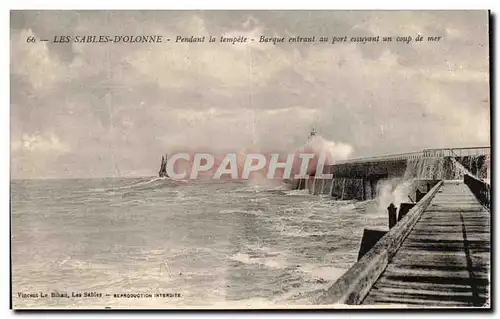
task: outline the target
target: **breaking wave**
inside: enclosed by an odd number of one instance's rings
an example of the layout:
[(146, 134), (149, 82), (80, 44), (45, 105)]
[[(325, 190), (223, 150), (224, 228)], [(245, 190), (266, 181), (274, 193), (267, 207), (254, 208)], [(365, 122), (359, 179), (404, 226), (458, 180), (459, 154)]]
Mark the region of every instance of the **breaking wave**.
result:
[(239, 252), (229, 258), (232, 260), (245, 264), (254, 264), (264, 266), (269, 268), (280, 269), (285, 268), (287, 264), (284, 256), (278, 253), (274, 253), (252, 254), (252, 255), (245, 253)]
[(98, 188), (90, 189), (90, 191), (98, 192), (113, 193), (131, 190), (148, 190), (165, 187), (174, 187), (180, 184), (188, 182), (185, 180), (172, 180), (166, 177), (149, 177), (147, 178), (142, 178), (138, 181), (124, 185), (120, 186), (115, 186), (104, 188)]

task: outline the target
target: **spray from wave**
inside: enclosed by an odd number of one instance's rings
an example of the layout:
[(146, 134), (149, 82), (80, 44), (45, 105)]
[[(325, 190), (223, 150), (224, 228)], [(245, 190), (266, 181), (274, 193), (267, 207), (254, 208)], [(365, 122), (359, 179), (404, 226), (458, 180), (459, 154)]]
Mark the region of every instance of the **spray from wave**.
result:
[(387, 211), (387, 207), (392, 203), (398, 208), (402, 202), (408, 202), (409, 200), (408, 195), (412, 188), (413, 180), (407, 180), (399, 178), (393, 178), (395, 179), (383, 180), (379, 181), (377, 185), (377, 193), (378, 195), (376, 200), (377, 202), (378, 211), (381, 213), (385, 213)]
[[(333, 164), (336, 160), (345, 159), (354, 151), (350, 145), (327, 140), (321, 136), (314, 135), (302, 146), (290, 151), (277, 152), (270, 150), (262, 150), (256, 145), (249, 148), (244, 148), (231, 152), (221, 153), (193, 151), (181, 152), (188, 155), (183, 158), (177, 158), (173, 164), (174, 174), (184, 173), (192, 179), (213, 179), (236, 179), (243, 180), (252, 185), (275, 187), (284, 181), (292, 179), (297, 175), (305, 174), (311, 176), (327, 172), (327, 166)], [(272, 164), (273, 160), (279, 164), (288, 163), (286, 167)], [(257, 153), (262, 160), (252, 158)], [(316, 172), (318, 167), (323, 167), (323, 172)], [(221, 168), (226, 172), (221, 175), (219, 171)], [(308, 160), (307, 165), (303, 163), (304, 159)], [(255, 166), (260, 166), (256, 170)]]
[[(326, 166), (334, 164), (338, 160), (343, 160), (348, 158), (352, 154), (353, 150), (352, 146), (343, 143), (339, 143), (326, 139), (321, 136), (318, 135), (310, 137), (312, 138), (303, 146), (294, 151), (295, 158), (298, 159), (300, 154), (309, 154), (313, 156), (308, 166), (307, 171), (307, 175), (314, 175), (316, 172), (317, 165), (322, 154), (324, 156), (324, 160), (323, 164), (325, 165), (323, 173), (326, 173)], [(300, 168), (300, 161), (296, 159), (293, 164), (298, 163), (292, 168), (292, 173), (298, 173)]]

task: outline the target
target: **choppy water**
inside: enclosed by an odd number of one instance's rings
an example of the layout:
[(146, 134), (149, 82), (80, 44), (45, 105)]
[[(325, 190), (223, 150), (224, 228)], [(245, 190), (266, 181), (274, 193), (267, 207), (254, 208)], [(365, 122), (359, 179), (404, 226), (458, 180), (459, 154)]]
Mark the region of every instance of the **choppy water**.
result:
[[(263, 186), (232, 182), (204, 183), (183, 183), (154, 178), (133, 179), (27, 180), (11, 182), (13, 298), (14, 307), (108, 307), (116, 308), (133, 307), (251, 307), (281, 305), (309, 305), (317, 293), (330, 285), (355, 262), (364, 226), (386, 228), (386, 214), (375, 209), (374, 203), (336, 202), (328, 198), (310, 195), (305, 191), (287, 190), (285, 186)], [(153, 298), (133, 299), (107, 297), (97, 298), (19, 298), (17, 293), (94, 292), (105, 294), (134, 293), (181, 293), (181, 298)]]

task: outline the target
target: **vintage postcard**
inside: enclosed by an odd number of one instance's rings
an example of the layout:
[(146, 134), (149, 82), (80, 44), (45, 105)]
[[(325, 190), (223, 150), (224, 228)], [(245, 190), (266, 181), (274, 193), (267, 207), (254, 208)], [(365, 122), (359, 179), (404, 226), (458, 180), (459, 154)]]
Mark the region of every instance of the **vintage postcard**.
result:
[(491, 307), (490, 286), (491, 226), (490, 203), (490, 16), (488, 11), (102, 11), (43, 11), (19, 10), (10, 12), (11, 308), (18, 309), (214, 309), (409, 308)]

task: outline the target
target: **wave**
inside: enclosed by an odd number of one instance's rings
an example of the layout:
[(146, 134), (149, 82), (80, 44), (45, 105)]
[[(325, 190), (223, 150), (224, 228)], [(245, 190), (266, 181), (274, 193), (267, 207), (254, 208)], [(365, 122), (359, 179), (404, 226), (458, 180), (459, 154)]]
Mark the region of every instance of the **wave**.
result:
[(120, 186), (115, 186), (107, 188), (99, 188), (91, 189), (88, 191), (100, 192), (104, 192), (112, 194), (123, 191), (132, 190), (147, 190), (165, 187), (175, 187), (179, 185), (179, 184), (183, 184), (189, 182), (186, 180), (173, 180), (167, 177), (155, 177), (151, 178), (142, 179), (133, 183)]
[(223, 209), (218, 212), (221, 214), (242, 214), (258, 216), (265, 216), (261, 210), (251, 210), (233, 209)]
[[(308, 240), (312, 240), (315, 238), (325, 238), (329, 236), (334, 236), (339, 234), (335, 231), (327, 232), (321, 230), (315, 231), (306, 231), (304, 226), (286, 225), (282, 224), (275, 227), (282, 237), (308, 238), (312, 238)], [(324, 221), (319, 220), (318, 223), (322, 223)]]
[(250, 193), (259, 193), (263, 192), (280, 193), (284, 193), (291, 190), (292, 186), (285, 183), (278, 183), (274, 181), (267, 183), (258, 183), (252, 180), (250, 180), (241, 187), (235, 190), (234, 192), (241, 193), (249, 192)]
[(276, 304), (297, 305), (313, 305), (317, 304), (317, 299), (324, 294), (324, 291), (328, 289), (347, 269), (322, 265), (306, 264), (296, 266), (294, 270), (298, 285), (292, 285), (289, 290), (274, 300)]
[(262, 246), (246, 245), (245, 244), (246, 248), (240, 251), (230, 257), (231, 260), (250, 265), (255, 264), (261, 266), (265, 266), (269, 268), (278, 269), (283, 269), (287, 267), (287, 264), (285, 256), (282, 252), (272, 250), (271, 248)]
[(285, 259), (282, 254), (276, 253), (269, 253), (249, 254), (238, 252), (238, 253), (230, 257), (230, 259), (244, 264), (254, 264), (261, 265), (265, 266), (269, 268), (280, 269), (286, 268), (287, 263)]
[(304, 196), (309, 195), (309, 194), (308, 190), (304, 189), (300, 189), (302, 190), (289, 190), (284, 192), (286, 196)]
[(309, 277), (309, 279), (319, 279), (323, 280), (327, 282), (334, 282), (344, 274), (347, 270), (347, 268), (343, 268), (335, 267), (324, 265), (319, 265), (308, 263), (300, 265), (297, 269), (301, 271)]
[(132, 184), (119, 187), (114, 187), (109, 190), (111, 190), (115, 191), (118, 190), (135, 188), (152, 184), (153, 183), (160, 181), (166, 181), (171, 180), (165, 177), (157, 177), (144, 181), (137, 182)]

